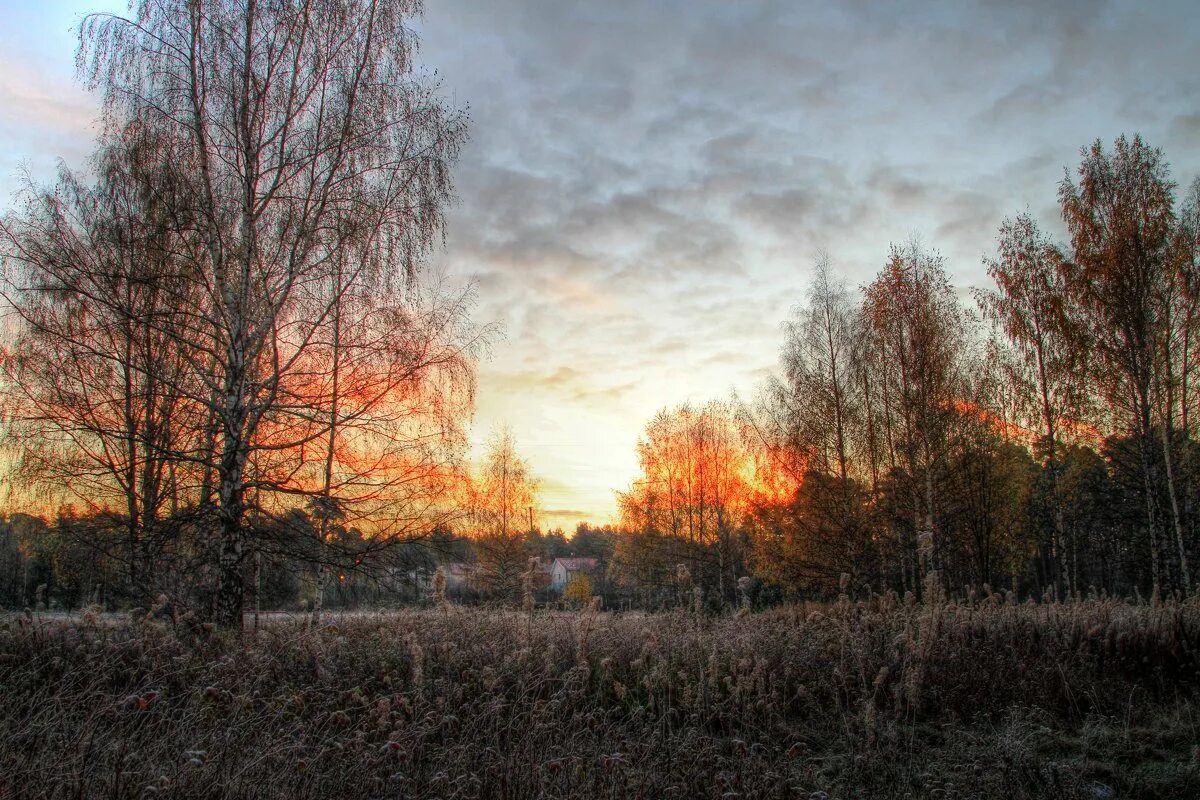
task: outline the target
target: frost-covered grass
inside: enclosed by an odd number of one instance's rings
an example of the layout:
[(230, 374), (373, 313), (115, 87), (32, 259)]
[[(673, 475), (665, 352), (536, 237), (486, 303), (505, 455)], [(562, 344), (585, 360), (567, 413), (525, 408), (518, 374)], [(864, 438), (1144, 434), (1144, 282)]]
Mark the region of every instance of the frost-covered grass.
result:
[(881, 597), (715, 618), (676, 613), (654, 615), (593, 613), (543, 615), (453, 608), (337, 617), (315, 630), (296, 618), (273, 618), (239, 638), (158, 621), (7, 617), (0, 625), (0, 797), (616, 797), (679, 798), (790, 797), (1175, 798), (1200, 796), (1200, 714), (1194, 691), (1200, 682), (1200, 605), (1170, 603), (1154, 607), (1099, 600), (1049, 605), (1009, 605), (996, 598), (969, 604), (910, 604)]

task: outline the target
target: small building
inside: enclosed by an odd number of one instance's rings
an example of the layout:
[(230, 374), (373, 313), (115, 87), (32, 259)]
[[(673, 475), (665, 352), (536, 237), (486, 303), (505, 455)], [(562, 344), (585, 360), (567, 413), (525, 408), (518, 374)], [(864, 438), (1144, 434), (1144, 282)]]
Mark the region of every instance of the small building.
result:
[(550, 568), (550, 588), (561, 592), (570, 582), (573, 577), (578, 574), (594, 575), (598, 568), (599, 562), (597, 558), (576, 557), (572, 558), (556, 558)]

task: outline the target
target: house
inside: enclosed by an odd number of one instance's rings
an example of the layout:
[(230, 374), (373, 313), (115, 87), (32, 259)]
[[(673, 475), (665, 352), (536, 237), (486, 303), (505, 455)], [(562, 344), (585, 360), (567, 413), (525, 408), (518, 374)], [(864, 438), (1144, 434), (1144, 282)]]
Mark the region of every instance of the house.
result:
[(593, 574), (598, 570), (599, 561), (595, 558), (577, 557), (573, 558), (556, 558), (550, 568), (550, 588), (561, 592), (570, 582), (573, 577), (578, 574)]

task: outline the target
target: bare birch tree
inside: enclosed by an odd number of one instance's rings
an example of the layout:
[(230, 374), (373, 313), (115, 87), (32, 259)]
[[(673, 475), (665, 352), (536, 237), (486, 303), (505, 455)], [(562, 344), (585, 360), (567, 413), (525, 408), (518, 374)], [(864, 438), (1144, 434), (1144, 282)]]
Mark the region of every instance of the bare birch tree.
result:
[(249, 497), (320, 494), (305, 466), (307, 448), (335, 437), (327, 420), (314, 425), (312, 404), (305, 401), (313, 353), (342, 296), (327, 291), (331, 271), (344, 267), (340, 286), (400, 296), (415, 284), (423, 254), (438, 240), (450, 188), (449, 168), (465, 135), (465, 122), (414, 69), (416, 38), (408, 24), (420, 3), (371, 0), (297, 0), (293, 2), (144, 0), (126, 17), (102, 14), (85, 19), (78, 62), (91, 87), (100, 90), (109, 130), (138, 125), (170, 144), (168, 158), (187, 178), (187, 193), (176, 199), (196, 246), (177, 254), (189, 263), (178, 271), (202, 291), (201, 302), (173, 304), (186, 315), (165, 331), (182, 342), (203, 385), (192, 399), (211, 410), (216, 434), (214, 463), (220, 548), (215, 617), (222, 625), (239, 626), (244, 592), (242, 567), (247, 554), (245, 515)]
[(514, 599), (521, 574), (526, 567), (525, 534), (531, 531), (533, 510), (538, 504), (539, 481), (533, 474), (529, 464), (518, 452), (511, 432), (506, 429), (493, 434), (488, 444), (481, 468), (469, 486), (470, 534), (474, 541), (484, 579), (493, 592)]
[(1055, 534), (1051, 560), (1068, 593), (1073, 589), (1066, 558), (1065, 526), (1057, 489), (1062, 439), (1061, 427), (1066, 421), (1079, 419), (1085, 403), (1086, 384), (1082, 379), (1086, 362), (1086, 342), (1072, 326), (1066, 305), (1069, 299), (1061, 269), (1065, 258), (1029, 215), (1022, 214), (1004, 222), (1000, 230), (997, 258), (986, 261), (988, 274), (996, 283), (997, 291), (980, 291), (975, 296), (986, 317), (997, 323), (1018, 354), (1009, 377), (1018, 387), (1018, 394), (1033, 399), (1034, 417), (1040, 425), (1040, 440), (1034, 449), (1043, 461), (1049, 480)]
[[(1143, 479), (1145, 514), (1152, 587), (1156, 592), (1162, 584), (1163, 516), (1158, 497), (1160, 471), (1153, 451), (1156, 381), (1160, 378), (1170, 326), (1167, 296), (1169, 246), (1175, 225), (1172, 184), (1160, 151), (1146, 145), (1139, 137), (1130, 138), (1118, 137), (1110, 155), (1098, 141), (1083, 152), (1078, 185), (1067, 175), (1058, 188), (1061, 211), (1071, 236), (1072, 256), (1066, 272), (1078, 319), (1095, 355), (1093, 376), (1104, 398), (1128, 432), (1137, 438)], [(1176, 513), (1175, 535), (1181, 572), (1187, 575), (1187, 558)]]
[(179, 389), (191, 379), (188, 361), (166, 330), (173, 324), (175, 283), (181, 283), (170, 253), (188, 246), (165, 199), (171, 191), (166, 171), (158, 176), (158, 191), (147, 192), (145, 167), (162, 156), (156, 142), (130, 130), (104, 141), (92, 165), (99, 179), (91, 185), (64, 167), (53, 191), (26, 186), (24, 207), (0, 221), (0, 249), (5, 265), (2, 295), (13, 315), (14, 331), (2, 352), (5, 410), (10, 423), (8, 443), (13, 474), (29, 491), (79, 504), (93, 512), (117, 508), (123, 515), (125, 552), (111, 555), (125, 563), (130, 595), (143, 598), (152, 588), (145, 564), (153, 555), (148, 538), (161, 518), (193, 502), (198, 473), (194, 468), (198, 410)]
[[(938, 486), (945, 463), (947, 429), (961, 400), (958, 369), (960, 348), (966, 340), (963, 312), (947, 280), (943, 259), (912, 244), (894, 248), (883, 270), (865, 290), (862, 312), (870, 346), (879, 353), (877, 380), (889, 401), (888, 429), (895, 428), (895, 449), (908, 484), (914, 541), (903, 541), (902, 551), (914, 552), (927, 568), (937, 568), (940, 544), (937, 527), (939, 512)], [(915, 564), (910, 579), (915, 584), (917, 577)]]

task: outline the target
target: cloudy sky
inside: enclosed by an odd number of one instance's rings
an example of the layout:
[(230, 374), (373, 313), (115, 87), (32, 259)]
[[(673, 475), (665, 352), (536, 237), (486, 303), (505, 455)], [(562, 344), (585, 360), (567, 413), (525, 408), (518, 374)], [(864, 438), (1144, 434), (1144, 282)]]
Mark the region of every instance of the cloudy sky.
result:
[[(506, 424), (543, 482), (543, 525), (571, 527), (580, 518), (604, 523), (614, 511), (613, 491), (636, 476), (635, 442), (645, 420), (661, 406), (739, 394), (748, 397), (777, 360), (781, 324), (804, 291), (816, 253), (826, 250), (851, 286), (866, 283), (884, 262), (889, 243), (916, 236), (945, 255), (954, 280), (964, 288), (985, 280), (981, 263), (1004, 216), (1028, 209), (1056, 231), (1055, 186), (1088, 142), (1138, 132), (1164, 150), (1179, 184), (1190, 183), (1200, 170), (1200, 19), (1191, 2), (799, 2), (527, 0), (429, 0), (421, 26), (423, 64), (437, 71), (447, 95), (470, 111), (472, 138), (455, 173), (460, 201), (451, 214), (447, 244), (436, 260), (454, 279), (477, 281), (479, 322), (498, 321), (506, 332), (481, 367), (475, 440)], [(88, 152), (95, 104), (73, 84), (73, 26), (85, 10), (123, 8), (122, 2), (0, 2), (0, 195), (7, 203), (20, 169), (48, 178), (58, 157), (78, 164)]]

